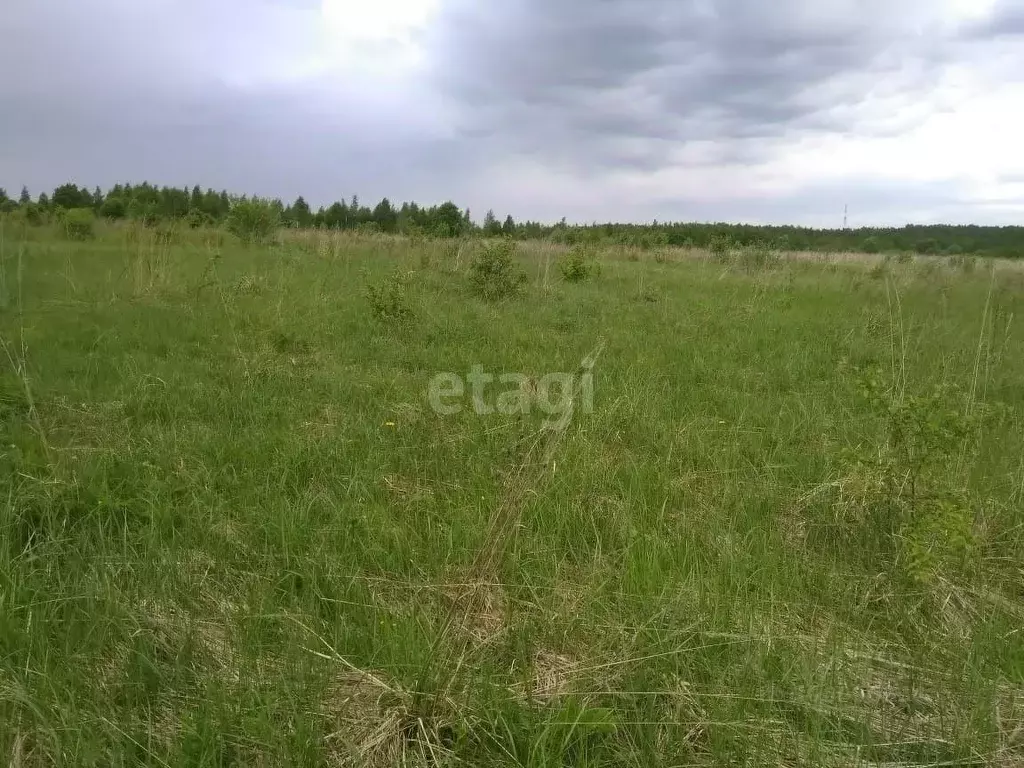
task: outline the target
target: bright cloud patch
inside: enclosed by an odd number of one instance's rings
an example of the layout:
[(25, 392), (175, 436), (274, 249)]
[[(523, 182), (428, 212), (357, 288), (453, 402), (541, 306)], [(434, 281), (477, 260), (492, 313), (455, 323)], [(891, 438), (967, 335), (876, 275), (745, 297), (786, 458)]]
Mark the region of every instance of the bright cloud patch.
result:
[(373, 0), (369, 2), (362, 0), (322, 0), (322, 16), (333, 33), (342, 39), (411, 42), (415, 32), (426, 24), (436, 8), (435, 0)]

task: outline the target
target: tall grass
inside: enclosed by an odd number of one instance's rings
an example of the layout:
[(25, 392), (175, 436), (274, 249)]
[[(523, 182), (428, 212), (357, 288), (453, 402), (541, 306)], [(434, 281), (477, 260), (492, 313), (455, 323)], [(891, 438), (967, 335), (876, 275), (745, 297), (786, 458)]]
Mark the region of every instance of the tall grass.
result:
[[(585, 282), (558, 281), (554, 247), (528, 244), (515, 257), (530, 278), (519, 297), (493, 303), (477, 297), (466, 271), (479, 250), (473, 244), (298, 233), (266, 246), (243, 247), (201, 231), (135, 241), (101, 227), (92, 242), (4, 235), (3, 371), (0, 378), (0, 752), (12, 765), (285, 765), (660, 766), (741, 764), (1013, 765), (1024, 760), (1024, 351), (1015, 322), (1024, 307), (1024, 283), (1018, 270), (891, 264), (874, 280), (870, 262), (824, 264), (792, 257), (734, 267), (701, 258), (599, 256), (601, 269)], [(593, 413), (578, 410), (562, 431), (544, 432), (538, 414), (439, 416), (427, 405), (426, 386), (436, 372), (571, 372), (599, 346)], [(899, 481), (931, 445), (918, 487), (965, 500), (972, 545), (962, 554), (913, 560), (904, 554), (950, 541), (878, 518), (883, 509), (931, 509)], [(398, 272), (413, 322), (383, 322), (370, 300)], [(933, 412), (970, 434), (929, 429)], [(918, 436), (899, 443), (894, 428)]]

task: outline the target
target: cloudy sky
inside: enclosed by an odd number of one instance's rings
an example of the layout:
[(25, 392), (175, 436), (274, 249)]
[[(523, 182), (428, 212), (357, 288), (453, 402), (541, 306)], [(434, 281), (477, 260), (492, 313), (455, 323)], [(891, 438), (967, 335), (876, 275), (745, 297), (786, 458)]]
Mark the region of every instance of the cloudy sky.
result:
[(6, 0), (0, 26), (0, 184), (14, 195), (26, 183), (35, 193), (68, 180), (105, 187), (120, 180), (206, 186), (291, 199), (300, 193), (316, 205), (358, 193), (363, 200), (455, 201), (480, 215), (487, 209), (532, 219), (753, 221), (838, 226), (849, 203), (851, 225), (941, 221), (1024, 224), (1024, 0), (327, 0)]

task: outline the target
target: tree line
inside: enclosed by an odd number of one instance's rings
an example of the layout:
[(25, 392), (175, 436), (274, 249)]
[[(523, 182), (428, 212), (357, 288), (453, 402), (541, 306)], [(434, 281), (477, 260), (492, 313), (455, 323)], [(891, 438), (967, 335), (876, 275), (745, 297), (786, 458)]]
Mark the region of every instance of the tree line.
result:
[(489, 210), (478, 225), (469, 211), (449, 202), (425, 207), (410, 201), (396, 206), (386, 197), (372, 207), (362, 204), (357, 195), (314, 210), (302, 196), (287, 205), (280, 200), (263, 200), (195, 186), (190, 189), (142, 184), (117, 184), (106, 191), (66, 183), (35, 198), (24, 187), (16, 200), (0, 188), (0, 212), (21, 212), (29, 222), (40, 222), (62, 210), (84, 209), (111, 221), (130, 219), (148, 224), (178, 220), (194, 227), (222, 225), (238, 203), (256, 201), (265, 206), (282, 226), (452, 237), (474, 235), (510, 237), (520, 239), (549, 239), (568, 244), (588, 243), (611, 244), (649, 249), (668, 246), (714, 248), (726, 243), (737, 246), (765, 245), (783, 250), (831, 252), (911, 252), (940, 255), (972, 254), (1009, 257), (1024, 256), (1024, 226), (914, 225), (885, 228), (825, 229), (791, 226), (714, 223), (655, 222), (647, 224), (594, 223), (585, 225), (568, 225), (564, 219), (555, 224), (532, 221), (516, 222), (511, 215), (501, 219)]

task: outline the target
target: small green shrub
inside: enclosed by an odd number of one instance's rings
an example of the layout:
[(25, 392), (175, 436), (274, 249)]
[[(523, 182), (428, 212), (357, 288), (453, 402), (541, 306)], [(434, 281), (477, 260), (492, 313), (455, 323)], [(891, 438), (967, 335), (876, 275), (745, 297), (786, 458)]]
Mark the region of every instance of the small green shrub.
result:
[(42, 210), (38, 204), (29, 202), (21, 208), (23, 219), (25, 223), (31, 226), (39, 226), (43, 224), (44, 219), (44, 215)]
[(516, 296), (520, 293), (527, 279), (525, 272), (517, 266), (513, 259), (516, 248), (515, 241), (505, 239), (488, 242), (472, 261), (469, 268), (469, 279), (474, 292), (488, 301), (494, 301)]
[(273, 202), (258, 198), (237, 200), (231, 209), (227, 222), (227, 229), (245, 243), (264, 243), (270, 240), (276, 232), (280, 225), (280, 210)]
[(411, 275), (400, 272), (396, 272), (377, 284), (368, 285), (366, 295), (370, 305), (372, 315), (379, 321), (392, 324), (402, 324), (407, 323), (413, 319), (415, 315), (410, 305), (407, 292), (407, 286)]
[(197, 209), (191, 209), (185, 218), (187, 225), (192, 229), (198, 229), (213, 226), (214, 222), (213, 217), (206, 213)]
[(712, 257), (715, 261), (722, 263), (728, 263), (733, 247), (733, 245), (729, 237), (725, 235), (715, 235), (711, 240), (709, 246), (709, 250)]
[(962, 399), (943, 385), (923, 395), (898, 394), (896, 386), (884, 386), (876, 370), (863, 373), (858, 387), (880, 424), (880, 440), (874, 444), (860, 445), (846, 456), (850, 470), (845, 486), (858, 489), (851, 495), (853, 503), (845, 510), (873, 535), (880, 535), (892, 558), (891, 563), (917, 582), (928, 583), (948, 568), (967, 566), (975, 545), (973, 530), (977, 503), (969, 491), (966, 476), (957, 471), (963, 460), (977, 454), (980, 427), (989, 410), (978, 404), (965, 412)]
[(598, 266), (589, 249), (584, 246), (575, 246), (559, 262), (559, 270), (564, 280), (568, 282), (575, 283), (584, 281), (596, 274)]
[(95, 217), (92, 209), (78, 208), (65, 211), (61, 217), (61, 221), (65, 235), (69, 240), (78, 241), (84, 241), (92, 239), (95, 235)]
[(111, 220), (117, 220), (124, 219), (127, 215), (128, 211), (128, 207), (124, 200), (118, 197), (108, 197), (103, 203), (100, 208), (100, 215), (104, 218)]

